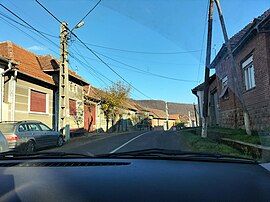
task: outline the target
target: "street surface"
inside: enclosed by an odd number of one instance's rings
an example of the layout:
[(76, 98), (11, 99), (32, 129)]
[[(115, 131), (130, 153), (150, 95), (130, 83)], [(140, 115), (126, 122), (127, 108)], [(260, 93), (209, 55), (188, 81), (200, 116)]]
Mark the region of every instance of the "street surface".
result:
[(179, 131), (136, 131), (134, 132), (130, 132), (119, 134), (105, 134), (98, 136), (91, 137), (68, 143), (66, 143), (63, 147), (57, 148), (48, 149), (47, 151), (58, 151), (78, 153), (104, 154), (106, 153), (123, 152), (136, 150), (156, 148), (165, 149), (180, 150), (187, 151), (188, 148), (182, 138)]

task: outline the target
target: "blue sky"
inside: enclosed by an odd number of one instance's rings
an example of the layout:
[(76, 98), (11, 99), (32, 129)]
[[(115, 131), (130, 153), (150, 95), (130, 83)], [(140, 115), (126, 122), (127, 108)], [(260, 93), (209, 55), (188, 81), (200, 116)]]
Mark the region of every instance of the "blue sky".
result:
[[(107, 62), (120, 74), (134, 86), (152, 99), (160, 99), (174, 102), (191, 103), (196, 101), (190, 90), (202, 81), (204, 71), (206, 32), (204, 36), (208, 0), (102, 0), (101, 4), (84, 20), (85, 25), (74, 32), (85, 42), (90, 43), (89, 47), (96, 51), (130, 66), (126, 66), (101, 56)], [(96, 58), (77, 41), (71, 37), (69, 52), (82, 60), (87, 65), (82, 65), (70, 57), (70, 66), (94, 86), (104, 88), (111, 83), (100, 75), (103, 74), (111, 80), (116, 81), (121, 79), (105, 66), (96, 60)], [(270, 7), (270, 0), (220, 0), (223, 10), (229, 36), (231, 36), (242, 28), (255, 17), (261, 14)], [(33, 0), (6, 0), (1, 2), (6, 6), (39, 30), (55, 36), (59, 36), (59, 24), (50, 16)], [(51, 54), (58, 58), (59, 49), (38, 35), (18, 25), (14, 24), (37, 40), (34, 40), (1, 19), (1, 28), (0, 41), (10, 40), (38, 54)], [(39, 0), (61, 20), (68, 22), (70, 29), (98, 2), (93, 0), (88, 1), (82, 0), (73, 1), (69, 0)], [(223, 42), (216, 7), (215, 9), (213, 35), (213, 46), (212, 57), (218, 51)], [(120, 49), (133, 50), (141, 52), (168, 53), (182, 52), (177, 54), (143, 54), (112, 50), (93, 46), (93, 44)], [(175, 78), (186, 81), (175, 81), (152, 76), (148, 72)], [(135, 99), (149, 99), (133, 89), (131, 97)], [(55, 37), (48, 37), (58, 45), (60, 40)], [(15, 19), (14, 17), (1, 8), (0, 12)], [(145, 73), (139, 72), (130, 67), (132, 66), (147, 72)], [(89, 66), (100, 74), (93, 76), (94, 72)], [(78, 51), (83, 55), (84, 59), (77, 55)], [(183, 52), (192, 51), (187, 53)]]

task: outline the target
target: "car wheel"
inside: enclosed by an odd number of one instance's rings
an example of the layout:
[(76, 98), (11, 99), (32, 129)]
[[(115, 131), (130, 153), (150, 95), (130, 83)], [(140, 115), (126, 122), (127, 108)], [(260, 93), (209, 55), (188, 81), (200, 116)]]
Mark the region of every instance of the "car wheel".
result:
[(62, 136), (59, 136), (57, 142), (57, 146), (59, 147), (63, 146), (64, 142), (64, 140)]
[(33, 141), (29, 141), (29, 143), (28, 141), (25, 148), (25, 152), (27, 153), (31, 153), (35, 152), (35, 143)]

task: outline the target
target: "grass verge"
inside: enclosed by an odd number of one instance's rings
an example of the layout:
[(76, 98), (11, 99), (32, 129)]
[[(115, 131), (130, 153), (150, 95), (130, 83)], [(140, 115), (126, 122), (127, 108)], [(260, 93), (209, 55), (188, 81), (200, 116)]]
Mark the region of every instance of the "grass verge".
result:
[(231, 147), (214, 141), (208, 138), (202, 138), (199, 136), (194, 134), (187, 131), (181, 131), (181, 133), (185, 140), (188, 145), (192, 151), (197, 152), (204, 152), (211, 153), (224, 154), (236, 156), (239, 156), (248, 158), (252, 158), (252, 157), (243, 153), (242, 153), (236, 149), (235, 149)]
[[(209, 127), (208, 130), (209, 135), (208, 135), (210, 139), (214, 139), (227, 138), (253, 144), (259, 145), (270, 146), (270, 136), (261, 136), (257, 134), (259, 133), (254, 132), (253, 134), (249, 135), (246, 134), (245, 130), (241, 129), (235, 129), (216, 127)], [(198, 136), (201, 132), (201, 128), (194, 128), (192, 129)]]

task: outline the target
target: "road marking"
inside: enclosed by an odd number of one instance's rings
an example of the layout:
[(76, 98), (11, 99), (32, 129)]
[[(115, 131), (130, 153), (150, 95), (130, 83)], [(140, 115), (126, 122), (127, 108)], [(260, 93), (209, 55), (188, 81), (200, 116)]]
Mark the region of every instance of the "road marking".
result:
[(125, 143), (118, 147), (109, 153), (114, 153), (128, 144), (138, 138), (146, 134), (147, 133), (151, 132), (149, 131), (144, 133), (143, 133), (131, 139)]

